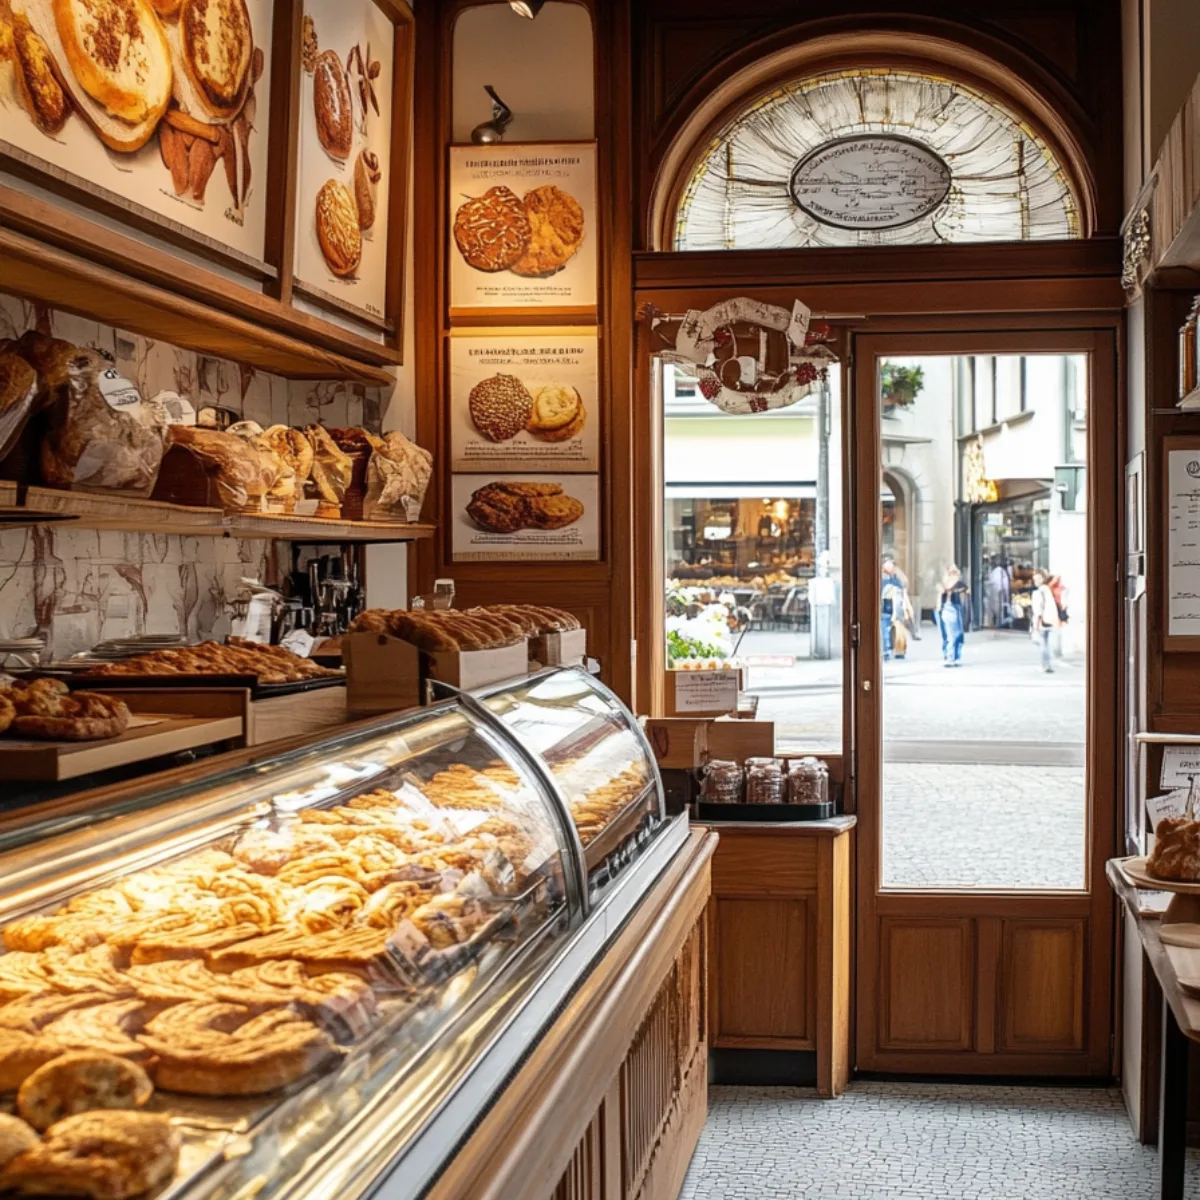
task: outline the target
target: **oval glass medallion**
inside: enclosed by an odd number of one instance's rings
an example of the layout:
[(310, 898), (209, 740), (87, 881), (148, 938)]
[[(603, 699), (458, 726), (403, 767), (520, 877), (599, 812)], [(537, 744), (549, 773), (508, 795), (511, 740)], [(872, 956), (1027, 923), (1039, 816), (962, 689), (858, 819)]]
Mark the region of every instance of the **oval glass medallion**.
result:
[(815, 220), (835, 228), (868, 230), (899, 228), (919, 220), (935, 210), (947, 196), (951, 183), (951, 169), (937, 153), (919, 142), (902, 136), (862, 134), (843, 137), (824, 143), (803, 157), (792, 171), (788, 187), (796, 205)]

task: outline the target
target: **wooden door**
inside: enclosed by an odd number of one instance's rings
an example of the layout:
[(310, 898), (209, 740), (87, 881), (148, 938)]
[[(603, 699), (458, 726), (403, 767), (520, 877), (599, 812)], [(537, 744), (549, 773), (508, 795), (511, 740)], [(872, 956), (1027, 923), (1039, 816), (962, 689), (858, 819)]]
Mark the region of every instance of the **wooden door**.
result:
[[(1120, 539), (1116, 330), (1105, 329), (961, 332), (949, 333), (860, 333), (855, 337), (852, 368), (857, 651), (853, 666), (857, 760), (858, 860), (856, 1068), (880, 1072), (1014, 1076), (1112, 1075), (1113, 911), (1102, 864), (1114, 851), (1119, 784), (1117, 667), (1120, 662), (1116, 564)], [(1081, 756), (1081, 860), (1077, 885), (1040, 888), (941, 884), (893, 886), (888, 873), (903, 875), (905, 846), (952, 860), (960, 848), (941, 840), (963, 813), (950, 811), (955, 797), (930, 791), (927, 836), (915, 843), (909, 835), (928, 814), (920, 805), (887, 809), (899, 770), (890, 751), (885, 765), (884, 709), (896, 687), (917, 687), (900, 662), (885, 663), (881, 618), (890, 586), (881, 559), (884, 468), (917, 474), (916, 439), (885, 431), (878, 391), (881, 363), (929, 356), (999, 356), (1051, 356), (1086, 356), (1086, 563), (1087, 621), (1074, 670), (1087, 672), (1079, 722), (1087, 742)], [(1035, 680), (1038, 651), (1030, 637), (1002, 640), (1002, 622), (990, 640), (966, 638), (962, 673), (926, 671), (926, 702), (954, 720), (949, 688), (967, 678), (971, 690), (991, 671), (1007, 679), (1010, 667), (986, 666), (983, 652), (1029, 664), (1030, 683), (1014, 693), (1032, 725), (1075, 695), (1068, 680), (1057, 693)], [(960, 769), (986, 773), (1001, 812), (1019, 794), (1023, 814), (1039, 807), (1027, 772), (1010, 787), (1005, 766), (967, 761)], [(955, 513), (917, 510), (916, 522), (954, 522), (956, 547), (969, 537), (974, 514), (959, 478)], [(1032, 821), (1021, 833), (1031, 853), (1044, 851), (1049, 821)], [(1002, 421), (980, 432), (997, 463), (1009, 427)], [(960, 468), (968, 448), (955, 414), (949, 414)], [(1013, 691), (997, 686), (989, 703), (1013, 703)], [(1064, 466), (1052, 486), (1071, 485), (1080, 477)], [(974, 478), (974, 495), (986, 499), (989, 479)], [(965, 386), (954, 384), (955, 403), (964, 402)], [(914, 739), (909, 757), (928, 755)], [(921, 636), (939, 637), (927, 623)], [(1078, 413), (1067, 416), (1077, 434)]]

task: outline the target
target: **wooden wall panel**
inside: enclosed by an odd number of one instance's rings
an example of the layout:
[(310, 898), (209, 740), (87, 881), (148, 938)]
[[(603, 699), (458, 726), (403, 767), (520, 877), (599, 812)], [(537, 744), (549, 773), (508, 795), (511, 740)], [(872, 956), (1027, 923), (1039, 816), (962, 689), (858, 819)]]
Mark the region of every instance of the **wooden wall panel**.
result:
[(880, 922), (881, 949), (877, 992), (880, 1000), (878, 1044), (884, 1050), (929, 1050), (966, 1051), (972, 1047), (975, 1000), (975, 925), (971, 919), (919, 920), (889, 917)]
[(1087, 921), (1083, 920), (1008, 920), (1003, 923), (1003, 969), (1000, 985), (1003, 1001), (999, 1010), (1004, 1014), (1001, 1050), (1012, 1052), (1078, 1051), (1084, 1050), (1084, 992)]
[(552, 1195), (551, 1200), (604, 1200), (605, 1194), (603, 1147), (606, 1119), (605, 1110), (601, 1108), (577, 1146), (569, 1165)]
[(725, 1047), (786, 1044), (793, 1049), (814, 1048), (815, 996), (815, 893), (810, 899), (748, 900), (714, 899), (717, 933), (712, 946), (715, 995), (715, 1023), (713, 1045)]
[(713, 861), (713, 891), (722, 896), (743, 895), (759, 898), (814, 892), (817, 880), (817, 846), (815, 840), (772, 837), (776, 830), (769, 830), (762, 833), (739, 830), (737, 837), (722, 841), (720, 852)]

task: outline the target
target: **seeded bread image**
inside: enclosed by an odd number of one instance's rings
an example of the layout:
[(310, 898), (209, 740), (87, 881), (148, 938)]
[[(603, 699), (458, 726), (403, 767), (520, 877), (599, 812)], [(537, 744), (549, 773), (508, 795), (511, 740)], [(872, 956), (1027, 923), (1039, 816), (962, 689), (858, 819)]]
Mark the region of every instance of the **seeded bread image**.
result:
[(534, 399), (521, 381), (512, 375), (497, 374), (482, 381), (471, 390), (468, 399), (469, 412), (475, 428), (491, 442), (509, 441), (528, 426), (534, 409)]

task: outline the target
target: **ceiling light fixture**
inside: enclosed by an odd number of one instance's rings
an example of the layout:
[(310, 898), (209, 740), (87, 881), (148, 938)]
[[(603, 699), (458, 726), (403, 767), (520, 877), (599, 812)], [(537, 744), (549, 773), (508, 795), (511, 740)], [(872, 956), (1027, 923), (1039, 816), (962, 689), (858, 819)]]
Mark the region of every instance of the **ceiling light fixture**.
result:
[(535, 18), (544, 6), (545, 0), (509, 0), (510, 8), (519, 15), (531, 19)]

